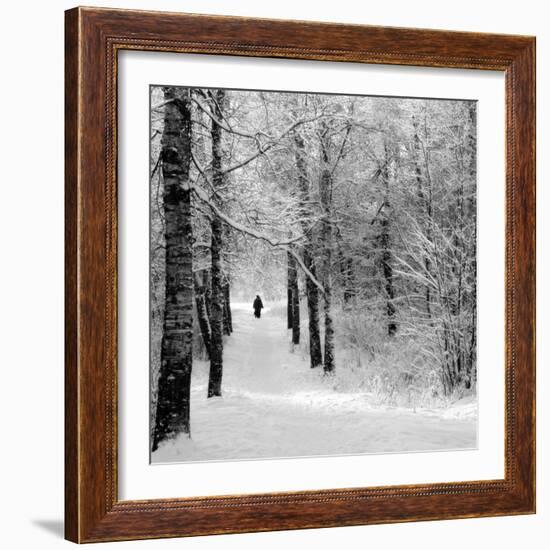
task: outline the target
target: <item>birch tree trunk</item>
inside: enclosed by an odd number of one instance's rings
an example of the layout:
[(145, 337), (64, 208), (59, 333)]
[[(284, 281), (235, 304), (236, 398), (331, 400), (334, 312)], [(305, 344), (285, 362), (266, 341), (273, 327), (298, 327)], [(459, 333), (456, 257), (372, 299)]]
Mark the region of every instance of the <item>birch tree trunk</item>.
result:
[[(303, 139), (298, 132), (294, 132), (294, 136), (296, 147), (295, 159), (297, 168), (301, 205), (301, 219), (302, 229), (306, 239), (302, 249), (303, 260), (306, 267), (315, 278), (316, 276), (316, 268), (312, 252), (311, 231), (308, 225), (310, 192), (305, 161), (305, 147)], [(322, 365), (323, 360), (322, 357), (319, 324), (319, 291), (315, 283), (308, 277), (306, 277), (306, 292), (308, 311), (310, 363), (311, 369)]]
[(324, 323), (325, 331), (324, 354), (324, 372), (329, 373), (333, 372), (335, 368), (334, 355), (334, 332), (332, 315), (331, 311), (332, 301), (332, 284), (331, 277), (332, 255), (332, 236), (331, 213), (332, 176), (329, 169), (325, 168), (321, 174), (320, 189), (320, 197), (323, 210), (322, 231), (322, 239), (324, 247), (323, 262), (324, 310)]
[[(214, 215), (211, 225), (211, 346), (208, 397), (221, 396), (222, 392), (223, 360), (223, 307), (224, 299), (222, 265), (223, 226), (219, 217)], [(212, 119), (211, 135), (212, 139), (212, 160), (213, 182), (214, 188), (220, 188), (224, 182), (224, 176), (222, 172), (222, 128)], [(214, 101), (213, 111), (217, 120), (223, 120), (223, 106), (225, 99), (225, 91), (219, 89), (212, 92)], [(212, 200), (219, 206), (219, 199), (215, 195)]]
[(164, 90), (165, 104), (161, 154), (163, 181), (163, 205), (165, 221), (165, 301), (161, 350), (161, 359), (156, 413), (152, 447), (154, 452), (161, 441), (172, 439), (182, 433), (190, 435), (190, 388), (192, 363), (193, 311), (193, 297), (191, 200), (189, 182), (189, 172), (191, 157), (191, 114), (188, 97), (178, 94), (175, 88), (167, 86)]

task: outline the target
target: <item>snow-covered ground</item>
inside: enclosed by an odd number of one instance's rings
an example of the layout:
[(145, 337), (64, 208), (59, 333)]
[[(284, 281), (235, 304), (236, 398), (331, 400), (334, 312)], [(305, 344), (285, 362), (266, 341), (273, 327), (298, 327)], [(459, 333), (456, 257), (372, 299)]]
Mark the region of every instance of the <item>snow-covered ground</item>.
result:
[(464, 400), (447, 409), (408, 409), (373, 406), (368, 394), (359, 392), (344, 393), (335, 391), (330, 379), (323, 376), (322, 369), (310, 369), (308, 360), (292, 350), (283, 319), (266, 308), (261, 319), (255, 319), (250, 304), (232, 304), (234, 332), (227, 340), (224, 352), (223, 397), (207, 399), (208, 366), (207, 362), (195, 361), (193, 374), (191, 408), (192, 438), (182, 436), (161, 446), (152, 456), (152, 462), (197, 461), (376, 453), (467, 449), (476, 448), (477, 426), (477, 405), (474, 399)]

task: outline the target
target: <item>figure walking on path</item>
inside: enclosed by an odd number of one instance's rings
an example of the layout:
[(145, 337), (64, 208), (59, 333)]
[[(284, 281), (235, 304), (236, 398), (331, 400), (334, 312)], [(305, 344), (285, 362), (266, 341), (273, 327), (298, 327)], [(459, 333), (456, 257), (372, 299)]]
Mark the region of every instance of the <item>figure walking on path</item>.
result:
[(256, 297), (253, 303), (254, 315), (258, 320), (261, 316), (261, 309), (264, 307), (261, 299), (259, 295), (256, 295)]

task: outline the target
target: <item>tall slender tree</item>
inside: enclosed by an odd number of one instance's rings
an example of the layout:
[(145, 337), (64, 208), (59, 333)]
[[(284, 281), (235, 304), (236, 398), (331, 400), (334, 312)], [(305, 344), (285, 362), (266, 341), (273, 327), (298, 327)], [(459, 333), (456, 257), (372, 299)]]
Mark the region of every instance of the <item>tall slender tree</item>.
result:
[(383, 276), (385, 281), (387, 324), (388, 335), (393, 336), (397, 331), (397, 325), (395, 317), (396, 311), (394, 303), (395, 294), (392, 259), (391, 225), (390, 181), (392, 173), (393, 161), (387, 140), (384, 141), (384, 156), (381, 174), (383, 185), (383, 200), (380, 221), (381, 230), (379, 239), (381, 251), (381, 264)]
[[(208, 397), (221, 396), (222, 392), (223, 360), (223, 320), (224, 298), (222, 258), (223, 246), (223, 223), (219, 216), (214, 214), (212, 218), (211, 227), (211, 339), (210, 368), (208, 390)], [(212, 200), (217, 207), (221, 208), (218, 192), (223, 185), (225, 180), (222, 168), (223, 151), (222, 138), (222, 127), (220, 123), (224, 119), (225, 96), (226, 92), (222, 89), (210, 91), (213, 113), (211, 130), (212, 148), (212, 181), (215, 193)]]
[(293, 307), (292, 280), (293, 274), (292, 267), (292, 257), (289, 251), (287, 254), (287, 316), (287, 329), (292, 329), (293, 325)]
[(288, 289), (290, 293), (290, 299), (292, 338), (292, 343), (296, 345), (300, 343), (300, 314), (299, 293), (298, 280), (297, 263), (295, 257), (289, 252), (287, 256), (288, 260)]
[(332, 186), (332, 171), (330, 165), (328, 129), (326, 125), (322, 123), (321, 146), (321, 173), (319, 185), (319, 191), (322, 213), (323, 270), (324, 302), (324, 326), (325, 330), (324, 351), (324, 360), (323, 367), (325, 373), (331, 373), (335, 368), (334, 345), (334, 331), (332, 313), (331, 309), (332, 305), (332, 250), (333, 240), (331, 218)]
[[(420, 125), (417, 117), (413, 116), (414, 139), (415, 172), (417, 188), (417, 196), (418, 206), (420, 210), (425, 212), (425, 216), (421, 222), (425, 227), (426, 236), (431, 239), (431, 227), (432, 203), (431, 190), (428, 189), (429, 185), (428, 163), (426, 151), (426, 148), (420, 136)], [(431, 319), (432, 313), (432, 309), (431, 305), (432, 297), (432, 290), (429, 284), (425, 284), (425, 304), (427, 317)], [(431, 268), (431, 259), (427, 253), (423, 259), (426, 272), (430, 274)]]
[(156, 450), (160, 442), (173, 438), (182, 433), (190, 435), (190, 390), (192, 363), (193, 313), (193, 266), (191, 208), (189, 177), (191, 157), (191, 113), (189, 105), (188, 91), (172, 87), (165, 87), (164, 126), (161, 144), (161, 158), (163, 182), (163, 201), (165, 232), (165, 298), (157, 405), (152, 450)]
[[(298, 129), (294, 133), (295, 157), (301, 209), (300, 217), (304, 239), (302, 254), (305, 267), (316, 277), (316, 269), (313, 252), (311, 229), (309, 221), (311, 217), (310, 206), (310, 188), (306, 162), (305, 142), (300, 133)], [(310, 359), (310, 366), (314, 368), (322, 365), (323, 360), (322, 356), (319, 323), (319, 289), (309, 276), (305, 276), (308, 312), (308, 324)]]

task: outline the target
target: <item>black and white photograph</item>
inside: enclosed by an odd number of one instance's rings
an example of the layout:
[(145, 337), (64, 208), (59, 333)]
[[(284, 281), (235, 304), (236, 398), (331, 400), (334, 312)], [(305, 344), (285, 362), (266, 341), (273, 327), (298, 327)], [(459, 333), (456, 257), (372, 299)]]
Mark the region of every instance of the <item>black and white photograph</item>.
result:
[(473, 100), (320, 94), (310, 92), (227, 89), (159, 84), (150, 86), (150, 447), (152, 463), (188, 462), (466, 450), (478, 447), (476, 249), (477, 102)]

